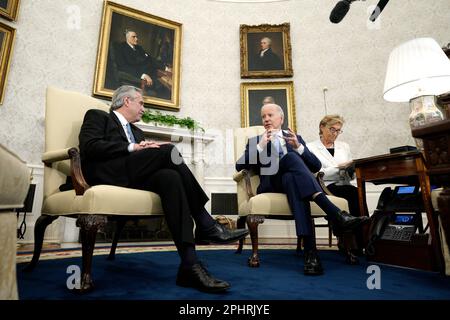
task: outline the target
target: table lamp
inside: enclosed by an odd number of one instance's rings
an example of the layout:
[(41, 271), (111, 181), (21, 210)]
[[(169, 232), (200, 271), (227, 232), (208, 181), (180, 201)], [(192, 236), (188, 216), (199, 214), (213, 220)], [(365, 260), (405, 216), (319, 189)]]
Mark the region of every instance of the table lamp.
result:
[(441, 109), (436, 103), (436, 96), (450, 91), (450, 61), (438, 43), (433, 38), (418, 38), (406, 42), (394, 48), (389, 57), (384, 87), (384, 99), (393, 102), (410, 102), (411, 110), (409, 121), (411, 129), (423, 126), (431, 122), (443, 120), (445, 116)]

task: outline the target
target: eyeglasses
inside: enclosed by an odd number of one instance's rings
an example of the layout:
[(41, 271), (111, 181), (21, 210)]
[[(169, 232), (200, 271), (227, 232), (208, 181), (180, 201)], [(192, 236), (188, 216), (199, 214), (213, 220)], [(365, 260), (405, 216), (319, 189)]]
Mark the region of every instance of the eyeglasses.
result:
[(344, 132), (340, 129), (336, 129), (332, 127), (331, 127), (329, 128), (328, 128), (330, 132), (330, 133), (339, 135), (340, 134), (341, 134)]

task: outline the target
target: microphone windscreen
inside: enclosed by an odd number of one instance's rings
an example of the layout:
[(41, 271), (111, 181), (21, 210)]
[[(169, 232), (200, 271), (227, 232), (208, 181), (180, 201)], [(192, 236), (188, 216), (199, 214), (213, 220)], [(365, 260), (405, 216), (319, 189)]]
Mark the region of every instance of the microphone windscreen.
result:
[(343, 0), (345, 1), (339, 1), (333, 9), (330, 15), (330, 21), (333, 23), (339, 23), (345, 16), (349, 10), (350, 8), (350, 3), (351, 2)]
[(374, 22), (378, 17), (381, 13), (389, 1), (390, 0), (380, 0), (377, 5), (375, 9), (372, 13), (370, 17), (369, 16), (370, 21)]

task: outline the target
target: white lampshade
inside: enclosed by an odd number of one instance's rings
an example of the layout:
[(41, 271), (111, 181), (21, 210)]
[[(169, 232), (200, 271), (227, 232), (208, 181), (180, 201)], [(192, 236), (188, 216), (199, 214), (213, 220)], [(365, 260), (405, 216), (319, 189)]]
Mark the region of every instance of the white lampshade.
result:
[(445, 54), (437, 42), (431, 38), (419, 38), (409, 41), (398, 46), (391, 52), (388, 63), (384, 87), (384, 99), (393, 102), (406, 102), (416, 97), (427, 95), (439, 95), (450, 91), (450, 61)]

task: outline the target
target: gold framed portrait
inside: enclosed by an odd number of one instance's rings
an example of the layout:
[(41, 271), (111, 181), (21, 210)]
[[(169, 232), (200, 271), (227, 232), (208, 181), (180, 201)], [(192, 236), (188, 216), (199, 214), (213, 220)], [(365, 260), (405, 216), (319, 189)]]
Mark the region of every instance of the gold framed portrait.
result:
[(10, 61), (13, 49), (15, 34), (15, 29), (7, 25), (0, 22), (0, 104), (3, 103), (5, 87), (9, 69)]
[(294, 89), (292, 81), (287, 81), (285, 82), (261, 82), (241, 83), (241, 127), (247, 127), (251, 126), (262, 125), (261, 115), (260, 111), (262, 106), (267, 103), (274, 103), (280, 106), (284, 113), (284, 121), (282, 127), (285, 130), (290, 127), (294, 132), (297, 132), (296, 125), (296, 113), (294, 99)]
[(18, 12), (19, 8), (19, 1), (21, 0), (0, 0), (0, 16), (3, 17), (8, 20), (12, 21), (16, 21), (17, 19)]
[(175, 111), (179, 111), (180, 65), (181, 37), (182, 25), (176, 22), (105, 0), (101, 25), (93, 91), (93, 95), (105, 98), (111, 98), (115, 89), (122, 85), (132, 85), (142, 89), (145, 106)]
[(240, 46), (241, 78), (262, 78), (289, 77), (293, 76), (291, 49), (290, 32), (290, 23), (284, 23), (279, 25), (273, 25), (265, 24), (252, 26), (246, 25), (240, 25)]

